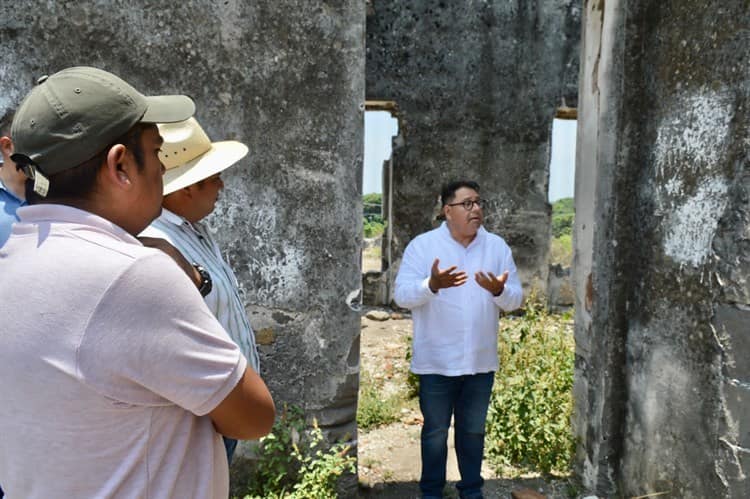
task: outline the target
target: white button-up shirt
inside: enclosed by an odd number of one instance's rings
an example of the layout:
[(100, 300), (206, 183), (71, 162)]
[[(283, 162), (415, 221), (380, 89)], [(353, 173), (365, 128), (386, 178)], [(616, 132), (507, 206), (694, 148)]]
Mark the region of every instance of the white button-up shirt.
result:
[[(510, 249), (503, 239), (480, 227), (474, 240), (466, 248), (454, 239), (445, 222), (440, 227), (420, 235), (410, 242), (405, 251), (395, 283), (394, 299), (399, 306), (411, 309), (413, 320), (413, 351), (411, 369), (415, 374), (438, 374), (448, 376), (456, 376), (489, 372), (498, 370), (497, 339), (499, 324), (499, 308), (507, 312), (521, 306), (523, 292)], [(435, 294), (429, 288), (428, 284), (434, 259), (439, 258), (441, 270), (456, 265), (458, 271), (465, 271), (469, 277), (463, 286), (441, 289)], [(508, 270), (509, 276), (502, 293), (497, 298), (476, 283), (474, 276), (477, 271), (492, 272), (498, 277)]]
[(199, 264), (206, 269), (212, 279), (212, 291), (204, 298), (208, 307), (238, 346), (255, 371), (259, 373), (259, 357), (257, 352), (254, 334), (248, 319), (240, 293), (239, 283), (234, 273), (222, 256), (218, 245), (205, 226), (199, 222), (191, 223), (182, 217), (164, 208), (162, 214), (140, 235), (165, 239), (178, 249), (190, 262)]

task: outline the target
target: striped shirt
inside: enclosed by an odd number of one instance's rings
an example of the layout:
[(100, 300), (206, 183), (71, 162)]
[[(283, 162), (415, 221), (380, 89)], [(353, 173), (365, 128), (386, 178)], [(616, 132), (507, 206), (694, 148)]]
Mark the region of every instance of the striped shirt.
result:
[(156, 237), (167, 240), (181, 252), (188, 261), (199, 264), (206, 269), (212, 279), (212, 291), (204, 298), (208, 307), (238, 346), (254, 370), (259, 373), (259, 358), (255, 342), (255, 338), (242, 302), (238, 280), (230, 267), (222, 257), (219, 247), (205, 226), (199, 222), (193, 223), (166, 209), (162, 209), (162, 215), (140, 234), (143, 236)]

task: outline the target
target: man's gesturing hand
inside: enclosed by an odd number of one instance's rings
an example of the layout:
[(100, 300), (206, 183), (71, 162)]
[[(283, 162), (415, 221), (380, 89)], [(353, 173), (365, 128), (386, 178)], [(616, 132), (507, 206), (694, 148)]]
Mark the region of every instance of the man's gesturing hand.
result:
[(456, 272), (457, 266), (452, 266), (444, 270), (439, 270), (439, 259), (436, 258), (433, 263), (431, 270), (431, 274), (428, 285), (431, 291), (435, 293), (440, 289), (464, 285), (468, 278), (466, 272), (462, 271)]
[(494, 296), (498, 296), (503, 292), (505, 284), (508, 278), (509, 273), (506, 271), (498, 278), (491, 272), (484, 272), (480, 271), (475, 274), (475, 281), (483, 288), (489, 291)]

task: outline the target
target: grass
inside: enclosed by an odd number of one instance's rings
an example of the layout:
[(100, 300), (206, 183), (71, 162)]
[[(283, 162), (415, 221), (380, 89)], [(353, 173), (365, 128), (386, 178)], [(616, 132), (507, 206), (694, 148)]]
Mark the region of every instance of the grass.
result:
[(382, 386), (375, 382), (372, 376), (363, 371), (361, 374), (360, 389), (357, 411), (357, 419), (358, 427), (363, 430), (368, 430), (380, 426), (392, 423), (399, 420), (401, 408), (406, 407), (406, 398), (403, 393), (398, 393), (387, 396), (382, 393)]

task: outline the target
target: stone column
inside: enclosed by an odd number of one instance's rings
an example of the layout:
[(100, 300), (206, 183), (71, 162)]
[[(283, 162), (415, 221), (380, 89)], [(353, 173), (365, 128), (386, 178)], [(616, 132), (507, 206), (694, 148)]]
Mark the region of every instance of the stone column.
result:
[(197, 103), (196, 116), (214, 140), (237, 139), (249, 144), (249, 157), (225, 172), (225, 188), (210, 222), (239, 281), (260, 345), (262, 372), (280, 411), (285, 403), (301, 406), (333, 438), (355, 438), (359, 359), (359, 314), (348, 305), (360, 289), (361, 200), (364, 94), (364, 2), (310, 2), (306, 0), (220, 1), (181, 0), (116, 2), (55, 2), (20, 0), (1, 7), (0, 108), (14, 107), (39, 77), (73, 65), (92, 65), (114, 72), (146, 93), (189, 93)]
[(747, 34), (750, 24), (747, 2), (594, 0), (584, 2), (583, 62), (581, 67), (576, 199), (576, 405), (575, 428), (580, 444), (576, 463), (586, 486), (603, 495), (634, 496), (663, 492), (675, 497), (747, 497), (749, 436), (744, 420), (750, 412), (749, 377), (750, 271), (750, 221), (748, 159), (748, 106), (750, 65)]

